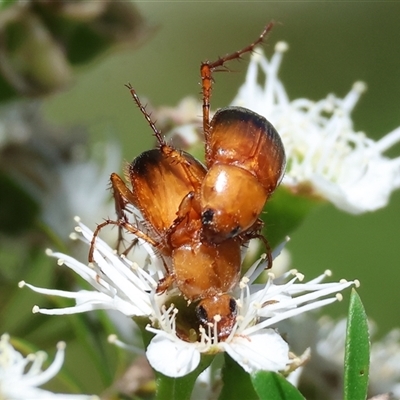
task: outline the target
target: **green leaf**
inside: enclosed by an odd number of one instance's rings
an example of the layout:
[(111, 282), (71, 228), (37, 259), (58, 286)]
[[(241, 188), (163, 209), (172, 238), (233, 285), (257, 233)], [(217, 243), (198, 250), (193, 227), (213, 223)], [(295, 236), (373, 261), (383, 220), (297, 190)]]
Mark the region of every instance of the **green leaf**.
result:
[(258, 400), (259, 398), (253, 388), (252, 382), (249, 374), (226, 353), (225, 354), (225, 364), (222, 370), (222, 375), (223, 387), (220, 395), (218, 400), (230, 400), (235, 399)]
[(369, 364), (370, 342), (367, 319), (365, 311), (360, 298), (356, 291), (353, 288), (350, 300), (349, 313), (347, 325), (347, 330), (345, 350), (344, 393), (344, 400), (365, 400), (367, 395), (369, 372)]
[(309, 213), (324, 203), (321, 199), (300, 193), (292, 193), (287, 187), (281, 186), (273, 193), (272, 198), (268, 200), (260, 217), (265, 223), (263, 232), (269, 243), (272, 249), (284, 240), (286, 236), (291, 234), (294, 230), (298, 228)]
[(301, 393), (289, 382), (281, 375), (274, 372), (260, 371), (251, 375), (251, 379), (255, 390), (261, 400), (303, 400), (305, 399)]

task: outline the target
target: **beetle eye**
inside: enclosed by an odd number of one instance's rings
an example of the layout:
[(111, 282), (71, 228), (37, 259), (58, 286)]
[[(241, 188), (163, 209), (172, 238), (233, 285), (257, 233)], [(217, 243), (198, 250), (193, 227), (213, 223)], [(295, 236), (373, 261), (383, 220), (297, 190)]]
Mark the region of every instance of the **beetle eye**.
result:
[(235, 299), (234, 298), (230, 298), (229, 303), (229, 308), (232, 316), (236, 316), (237, 314), (237, 303)]
[(206, 225), (211, 223), (213, 219), (214, 215), (214, 210), (210, 209), (206, 209), (202, 214), (201, 219), (202, 217), (202, 223)]
[(203, 324), (203, 325), (209, 323), (208, 316), (206, 309), (201, 305), (200, 305), (196, 307), (196, 315), (200, 323)]

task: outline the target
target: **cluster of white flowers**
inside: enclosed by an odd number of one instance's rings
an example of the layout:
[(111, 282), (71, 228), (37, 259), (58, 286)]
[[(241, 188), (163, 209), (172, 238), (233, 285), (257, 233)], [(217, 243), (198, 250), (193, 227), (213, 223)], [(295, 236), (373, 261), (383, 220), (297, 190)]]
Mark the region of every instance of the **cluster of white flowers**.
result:
[[(341, 397), (343, 389), (343, 368), (345, 355), (346, 319), (334, 320), (325, 316), (317, 320), (311, 315), (303, 315), (286, 322), (279, 327), (287, 336), (295, 351), (300, 351), (310, 345), (311, 350), (311, 358), (305, 365), (299, 378), (300, 382), (312, 382), (319, 393), (328, 394), (326, 398), (335, 399)], [(391, 393), (394, 399), (400, 398), (400, 329), (394, 329), (379, 341), (372, 340), (376, 331), (376, 326), (372, 321), (368, 321), (371, 338), (369, 381), (369, 396), (377, 396), (384, 393)]]
[[(382, 154), (396, 143), (400, 142), (400, 127), (391, 132), (376, 142), (361, 132), (354, 131), (351, 113), (365, 87), (365, 83), (359, 82), (355, 83), (350, 91), (343, 99), (331, 94), (319, 101), (314, 101), (304, 98), (290, 100), (283, 85), (278, 76), (279, 69), (284, 52), (289, 48), (285, 42), (278, 42), (275, 47), (275, 52), (270, 61), (264, 56), (261, 49), (257, 49), (252, 55), (245, 82), (240, 89), (232, 104), (248, 108), (264, 116), (275, 126), (283, 141), (288, 161), (287, 168), (282, 184), (297, 192), (305, 191), (328, 200), (340, 209), (355, 214), (374, 210), (386, 206), (392, 191), (400, 187), (400, 157), (389, 159)], [(264, 79), (264, 86), (260, 85), (260, 79)]]
[[(62, 238), (66, 240), (74, 226), (69, 224), (75, 215), (85, 215), (85, 221), (89, 226), (94, 228), (99, 221), (103, 218), (113, 213), (115, 208), (109, 192), (106, 188), (109, 183), (110, 171), (115, 171), (119, 169), (121, 164), (121, 148), (115, 141), (97, 142), (93, 147), (90, 156), (78, 156), (67, 162), (56, 164), (53, 171), (56, 175), (51, 175), (46, 181), (46, 191), (39, 196), (42, 205), (43, 221)], [(77, 153), (82, 152), (85, 149), (77, 149)]]
[(25, 357), (14, 348), (10, 343), (10, 338), (8, 334), (3, 334), (0, 339), (0, 398), (10, 400), (95, 400), (99, 400), (98, 396), (81, 395), (57, 394), (38, 388), (57, 375), (61, 368), (64, 361), (65, 351), (65, 342), (60, 342), (57, 346), (57, 352), (54, 360), (50, 366), (44, 371), (42, 369), (43, 364), (47, 357), (47, 354), (43, 352), (38, 352)]
[(389, 332), (384, 338), (379, 341), (372, 343), (371, 350), (370, 383), (370, 392), (374, 395), (382, 393), (391, 393), (394, 398), (400, 398), (400, 329), (398, 328)]
[[(273, 328), (278, 322), (310, 310), (332, 303), (340, 298), (339, 292), (348, 287), (359, 283), (344, 281), (333, 283), (322, 283), (323, 279), (330, 275), (329, 271), (306, 283), (301, 283), (304, 277), (296, 271), (289, 271), (276, 279), (271, 273), (266, 284), (254, 284), (255, 280), (265, 268), (267, 261), (263, 258), (255, 263), (242, 278), (234, 293), (239, 309), (236, 323), (229, 337), (220, 341), (215, 333), (216, 325), (206, 330), (201, 327), (199, 340), (194, 342), (183, 341), (178, 335), (176, 329), (176, 315), (178, 311), (173, 304), (166, 307), (172, 297), (177, 295), (176, 288), (162, 294), (156, 294), (157, 283), (164, 275), (163, 269), (152, 249), (144, 246), (149, 256), (148, 261), (141, 266), (125, 257), (119, 256), (103, 240), (97, 239), (94, 254), (95, 264), (88, 266), (64, 254), (48, 252), (48, 254), (59, 259), (59, 265), (66, 265), (93, 286), (94, 291), (83, 290), (72, 292), (39, 288), (24, 282), (19, 284), (40, 293), (74, 299), (77, 303), (69, 308), (55, 309), (44, 309), (34, 306), (34, 312), (51, 315), (71, 314), (99, 309), (117, 310), (128, 317), (149, 317), (149, 323), (147, 328), (154, 336), (146, 352), (150, 364), (165, 375), (175, 377), (183, 376), (193, 371), (199, 365), (201, 354), (212, 354), (225, 351), (247, 371), (267, 370), (278, 371), (289, 370), (293, 360), (289, 358), (289, 346)], [(77, 230), (85, 242), (90, 243), (93, 233), (87, 227), (80, 223)], [(276, 257), (281, 252), (278, 248), (272, 256)]]

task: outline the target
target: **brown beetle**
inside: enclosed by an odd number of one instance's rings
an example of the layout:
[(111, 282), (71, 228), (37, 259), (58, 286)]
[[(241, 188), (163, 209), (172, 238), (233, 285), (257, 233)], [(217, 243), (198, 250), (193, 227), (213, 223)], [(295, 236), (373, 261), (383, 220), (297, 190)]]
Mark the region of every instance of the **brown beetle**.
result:
[[(132, 86), (127, 85), (134, 100), (151, 127), (158, 143), (158, 147), (140, 154), (128, 167), (126, 175), (132, 186), (128, 188), (122, 179), (114, 173), (110, 176), (118, 220), (107, 220), (98, 226), (94, 233), (88, 260), (92, 262), (96, 238), (102, 228), (108, 225), (118, 225), (120, 232), (119, 243), (122, 239), (122, 228), (154, 246), (160, 253), (167, 273), (156, 290), (163, 293), (174, 283), (186, 299), (197, 303), (195, 312), (199, 323), (205, 326), (217, 326), (217, 336), (222, 339), (229, 335), (236, 320), (237, 304), (229, 293), (237, 284), (240, 278), (241, 247), (252, 238), (261, 237), (260, 231), (262, 223), (259, 217), (266, 201), (278, 184), (283, 174), (285, 159), (284, 149), (279, 136), (271, 124), (263, 117), (247, 109), (239, 107), (228, 107), (217, 111), (210, 123), (209, 114), (213, 71), (221, 67), (228, 61), (240, 58), (242, 54), (252, 51), (261, 42), (272, 27), (270, 23), (255, 42), (239, 51), (223, 57), (212, 63), (206, 62), (201, 64), (203, 103), (203, 127), (205, 138), (205, 154), (206, 166), (189, 154), (167, 144), (146, 111)], [(128, 204), (139, 209), (146, 223), (148, 234), (129, 221)], [(269, 266), (272, 260), (268, 248)]]
[(203, 181), (200, 198), (203, 233), (206, 240), (217, 243), (245, 232), (257, 231), (260, 225), (259, 216), (267, 200), (281, 180), (283, 174), (285, 162), (285, 155), (281, 139), (271, 124), (263, 117), (247, 109), (239, 107), (230, 107), (219, 110), (214, 116), (210, 125), (210, 132), (206, 145), (206, 160), (208, 171)]

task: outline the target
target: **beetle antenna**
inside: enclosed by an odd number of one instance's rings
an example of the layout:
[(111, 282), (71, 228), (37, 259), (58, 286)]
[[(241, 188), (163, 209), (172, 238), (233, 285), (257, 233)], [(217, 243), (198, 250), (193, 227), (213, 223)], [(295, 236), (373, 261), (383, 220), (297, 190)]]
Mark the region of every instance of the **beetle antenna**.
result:
[(161, 132), (156, 126), (154, 121), (151, 119), (151, 115), (146, 111), (146, 107), (142, 104), (139, 98), (139, 97), (133, 87), (130, 83), (129, 83), (125, 85), (129, 90), (133, 99), (137, 105), (139, 109), (143, 115), (153, 131), (154, 135), (156, 138), (160, 146), (165, 146), (166, 144), (165, 139), (162, 137)]

